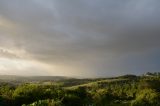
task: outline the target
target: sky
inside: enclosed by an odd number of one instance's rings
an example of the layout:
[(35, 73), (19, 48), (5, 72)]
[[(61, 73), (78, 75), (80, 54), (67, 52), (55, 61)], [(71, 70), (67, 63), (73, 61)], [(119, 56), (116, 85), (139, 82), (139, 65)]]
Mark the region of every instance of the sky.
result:
[(122, 75), (127, 74), (134, 74), (139, 75), (148, 72), (160, 72), (160, 4), (160, 0), (0, 0), (0, 75), (11, 75), (44, 76), (48, 75), (55, 76), (101, 77)]

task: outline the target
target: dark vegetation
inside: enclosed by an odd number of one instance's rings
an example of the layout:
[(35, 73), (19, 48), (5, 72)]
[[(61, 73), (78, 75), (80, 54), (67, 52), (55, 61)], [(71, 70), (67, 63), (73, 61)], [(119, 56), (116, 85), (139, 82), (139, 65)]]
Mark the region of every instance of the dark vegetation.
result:
[(12, 76), (1, 76), (0, 81), (0, 106), (160, 106), (160, 73), (147, 73), (141, 76), (129, 75), (111, 78), (84, 79), (78, 79), (63, 77), (32, 77), (28, 78)]

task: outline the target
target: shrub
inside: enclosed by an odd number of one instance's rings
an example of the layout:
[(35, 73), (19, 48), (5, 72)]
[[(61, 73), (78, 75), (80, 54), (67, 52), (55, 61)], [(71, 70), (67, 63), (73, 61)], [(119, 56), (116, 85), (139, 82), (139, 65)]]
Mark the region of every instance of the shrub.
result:
[(62, 106), (62, 105), (61, 101), (56, 101), (52, 99), (53, 100), (48, 99), (46, 100), (40, 100), (28, 105), (25, 105), (25, 104), (21, 106)]
[(131, 105), (134, 106), (160, 106), (160, 102), (159, 99), (160, 101), (160, 96), (158, 92), (154, 92), (156, 91), (152, 89), (145, 89), (141, 91), (140, 91), (137, 96), (135, 100), (132, 101)]
[(112, 94), (109, 93), (111, 92), (109, 92), (105, 89), (99, 89), (101, 90), (97, 90), (97, 91), (93, 96), (94, 104), (97, 106), (106, 106), (110, 104), (112, 102), (113, 98)]

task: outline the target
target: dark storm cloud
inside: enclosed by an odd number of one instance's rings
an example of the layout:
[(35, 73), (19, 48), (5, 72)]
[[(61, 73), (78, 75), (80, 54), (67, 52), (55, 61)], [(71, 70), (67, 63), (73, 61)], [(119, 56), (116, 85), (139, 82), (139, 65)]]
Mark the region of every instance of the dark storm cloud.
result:
[[(84, 74), (89, 75), (89, 73), (94, 73), (91, 75), (95, 75), (99, 76), (104, 75), (104, 76), (129, 73), (141, 73), (152, 70), (155, 71), (159, 71), (159, 63), (154, 61), (159, 60), (159, 54), (155, 54), (160, 48), (160, 20), (159, 22), (160, 16), (159, 14), (160, 10), (160, 1), (158, 0), (96, 0), (34, 0), (30, 1), (26, 0), (0, 0), (0, 17), (7, 22), (7, 27), (2, 24), (0, 24), (0, 38), (1, 46), (5, 47), (10, 46), (23, 49), (28, 52), (30, 56), (37, 60), (51, 64), (61, 65), (65, 67), (72, 67), (70, 71), (66, 70), (70, 73), (76, 73), (76, 68), (81, 69)], [(8, 26), (12, 25), (12, 27), (8, 27)], [(3, 42), (5, 38), (6, 42)]]

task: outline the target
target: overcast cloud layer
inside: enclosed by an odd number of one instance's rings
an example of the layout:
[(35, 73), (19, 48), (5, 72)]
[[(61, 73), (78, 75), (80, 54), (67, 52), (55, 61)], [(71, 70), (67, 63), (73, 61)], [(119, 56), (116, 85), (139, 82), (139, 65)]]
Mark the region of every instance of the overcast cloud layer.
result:
[(74, 76), (92, 77), (107, 76), (113, 76), (125, 74), (141, 74), (148, 71), (155, 72), (160, 72), (160, 0), (0, 0), (0, 74), (32, 75), (51, 75)]

